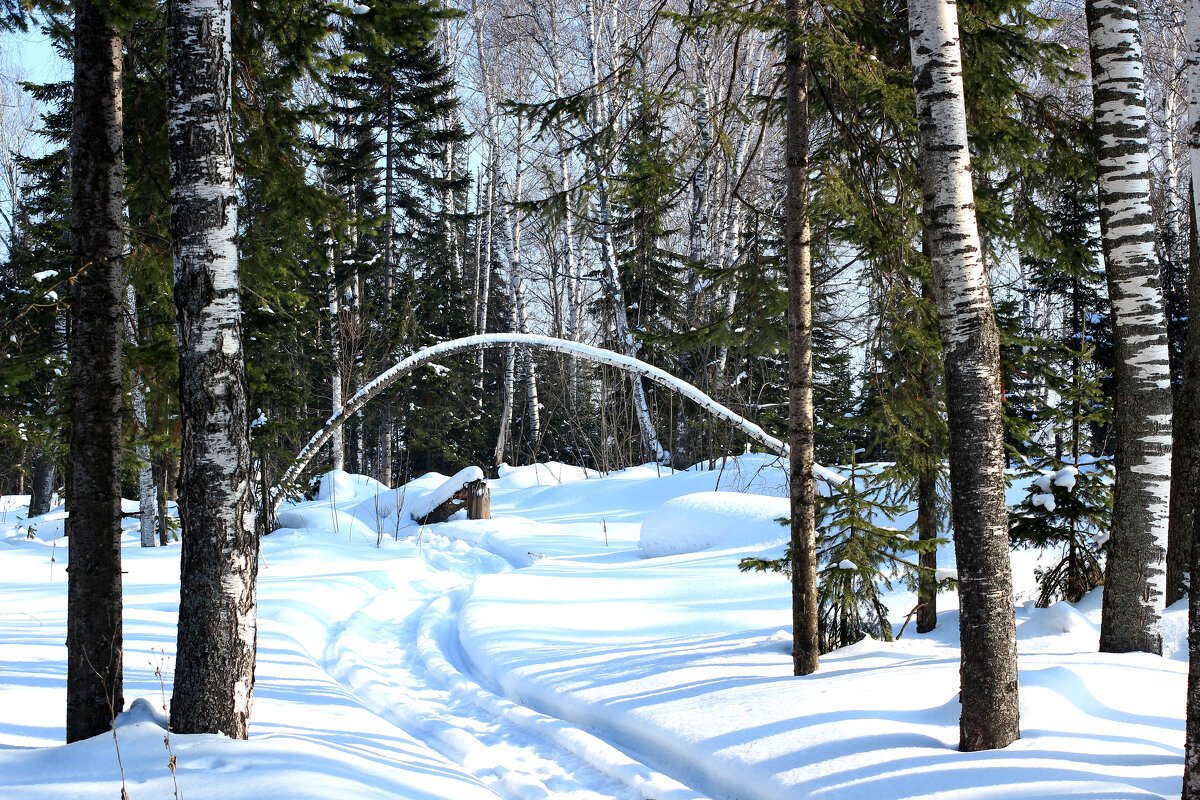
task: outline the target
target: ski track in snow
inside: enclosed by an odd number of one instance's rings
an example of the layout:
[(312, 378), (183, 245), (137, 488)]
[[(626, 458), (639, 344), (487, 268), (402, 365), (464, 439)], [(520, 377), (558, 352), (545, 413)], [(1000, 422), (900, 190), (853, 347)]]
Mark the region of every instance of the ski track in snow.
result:
[[(702, 795), (639, 762), (599, 738), (562, 720), (541, 714), (489, 690), (471, 668), (457, 638), (457, 616), (464, 594), (478, 574), (510, 570), (507, 562), (489, 552), (435, 534), (426, 536), (421, 546), (422, 560), (434, 576), (400, 585), (389, 579), (345, 620), (330, 627), (321, 666), (372, 711), (411, 734), (473, 775), (498, 795), (515, 800), (558, 798), (565, 800), (598, 800), (612, 798), (635, 800), (698, 800)], [(458, 585), (444, 590), (447, 579), (457, 579)]]

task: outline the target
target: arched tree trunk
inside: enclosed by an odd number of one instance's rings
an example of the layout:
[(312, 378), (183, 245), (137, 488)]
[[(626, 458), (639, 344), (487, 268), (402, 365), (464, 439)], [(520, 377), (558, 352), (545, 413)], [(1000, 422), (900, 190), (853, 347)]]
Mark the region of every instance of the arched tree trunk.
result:
[[(367, 403), (397, 381), (424, 365), (469, 350), (519, 346), (544, 349), (578, 357), (592, 362), (616, 367), (631, 375), (647, 378), (697, 403), (706, 412), (732, 423), (752, 440), (772, 451), (786, 457), (790, 453), (787, 445), (764, 431), (761, 427), (739, 415), (686, 382), (658, 368), (622, 354), (577, 342), (535, 335), (494, 333), (461, 338), (425, 348), (399, 362), (369, 382), (347, 402), (345, 408), (329, 420), (305, 445), (272, 491), (272, 502), (276, 507), (317, 453), (333, 437), (333, 431)], [(813, 472), (819, 478), (833, 484), (840, 483), (844, 480), (839, 474), (813, 463)]]

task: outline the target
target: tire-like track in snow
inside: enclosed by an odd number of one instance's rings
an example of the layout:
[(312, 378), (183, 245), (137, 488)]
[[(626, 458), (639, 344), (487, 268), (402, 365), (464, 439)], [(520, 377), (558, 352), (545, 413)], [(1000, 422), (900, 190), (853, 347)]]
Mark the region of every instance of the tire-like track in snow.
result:
[(510, 800), (610, 800), (697, 800), (704, 796), (637, 761), (601, 739), (569, 723), (541, 714), (491, 691), (473, 675), (458, 640), (457, 614), (472, 580), (479, 574), (507, 569), (505, 561), (485, 551), (426, 532), (421, 554), (427, 576), (402, 584), (393, 580), (330, 632), (323, 659), (326, 670), (372, 710), (423, 741), (473, 775), (499, 795)]

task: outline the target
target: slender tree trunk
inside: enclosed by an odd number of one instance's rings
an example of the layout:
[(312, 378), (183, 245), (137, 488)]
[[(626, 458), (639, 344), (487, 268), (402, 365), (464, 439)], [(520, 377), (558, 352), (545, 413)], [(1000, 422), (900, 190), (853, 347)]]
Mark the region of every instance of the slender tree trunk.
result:
[[(328, 232), (329, 239), (326, 245), (327, 273), (327, 285), (329, 324), (331, 376), (331, 410), (335, 415), (344, 406), (341, 334), (340, 329), (341, 321), (339, 287), (336, 280), (335, 255), (332, 231)], [(345, 470), (345, 454), (344, 433), (339, 430), (331, 442), (333, 470)]]
[[(917, 480), (917, 528), (919, 541), (929, 542), (937, 538), (940, 530), (938, 485), (943, 444), (939, 440), (930, 439)], [(938, 565), (936, 548), (932, 547), (918, 555), (918, 562), (922, 570), (918, 578), (918, 609), (916, 617), (916, 629), (919, 634), (935, 630), (937, 623), (937, 583), (936, 572)], [(921, 371), (924, 400), (932, 408), (938, 408), (938, 371), (933, 357), (926, 355), (922, 360)], [(932, 299), (932, 287), (925, 281), (921, 281), (922, 298)], [(928, 256), (928, 240), (926, 236), (925, 251)]]
[[(393, 142), (394, 87), (389, 83), (386, 90), (386, 105), (384, 131), (385, 139), (384, 169), (385, 175), (384, 202), (384, 244), (385, 312), (388, 332), (387, 356), (395, 352), (395, 343), (390, 337), (394, 334), (396, 270), (394, 255), (394, 150)], [(391, 487), (393, 478), (393, 443), (395, 438), (392, 404), (386, 401), (382, 410), (379, 437), (379, 474), (382, 484)]]
[(786, 111), (786, 207), (788, 282), (789, 418), (793, 647), (794, 675), (806, 675), (817, 671), (819, 655), (815, 508), (812, 322), (812, 286), (810, 233), (808, 215), (809, 129), (807, 49), (802, 39), (809, 12), (796, 0), (786, 0), (789, 40), (785, 55)]
[(79, 741), (108, 731), (114, 714), (123, 710), (122, 657), (123, 650), (120, 540), (122, 282), (124, 160), (122, 145), (122, 40), (103, 10), (106, 6), (86, 0), (75, 3), (73, 123), (70, 145), (72, 204), (71, 230), (72, 270), (79, 276), (72, 284), (70, 340), (71, 372), (71, 452), (67, 648), (67, 742)]
[[(620, 351), (627, 356), (636, 358), (639, 350), (638, 343), (630, 330), (621, 279), (619, 275), (613, 235), (606, 165), (602, 166), (595, 182), (595, 191), (598, 205), (601, 257), (602, 267), (599, 280), (601, 290), (612, 308), (617, 345)], [(630, 375), (635, 413), (641, 435), (642, 456), (663, 463), (667, 462), (669, 455), (663, 448), (654, 427), (644, 386), (639, 376)], [(593, 83), (600, 86), (601, 78), (597, 48), (598, 28), (594, 6), (591, 0), (585, 0), (588, 53)], [(614, 122), (607, 94), (602, 91), (589, 116), (592, 136), (597, 135), (601, 126), (598, 117), (602, 117), (604, 126)], [(608, 160), (601, 158), (602, 165)]]
[[(139, 369), (131, 377), (130, 396), (134, 422), (137, 427), (135, 453), (138, 460), (139, 519), (141, 547), (152, 547), (156, 546), (153, 471), (150, 448), (146, 439), (148, 431), (148, 421), (145, 386)], [(125, 338), (128, 345), (135, 348), (138, 342), (136, 295), (133, 285), (128, 283), (125, 292), (126, 311), (125, 316)]]
[(159, 459), (157, 501), (157, 530), (160, 546), (168, 546), (170, 539), (168, 505), (168, 479), (169, 471), (167, 466), (168, 460), (167, 454), (162, 454)]
[[(1195, 201), (1190, 208), (1190, 244), (1188, 287), (1189, 303), (1188, 317), (1190, 322), (1182, 370), (1182, 387), (1175, 404), (1173, 431), (1171, 489), (1168, 536), (1166, 605), (1172, 605), (1187, 593), (1191, 555), (1193, 518), (1200, 499), (1200, 242), (1197, 237)], [(1200, 126), (1200, 96), (1196, 101), (1197, 118), (1194, 122)], [(1200, 136), (1197, 135), (1196, 156), (1200, 158)], [(1200, 19), (1196, 26), (1200, 31)]]
[(253, 502), (245, 374), (240, 319), (237, 235), (237, 202), (233, 156), (230, 0), (170, 0), (168, 7), (169, 94), (168, 109), (171, 170), (171, 226), (175, 265), (175, 293), (180, 342), (180, 381), (182, 452), (179, 509), (183, 541), (177, 659), (171, 710), (172, 730), (181, 733), (221, 732), (233, 738), (246, 738), (254, 684), (258, 543)]
[[(747, 148), (752, 125), (747, 120), (740, 131), (733, 161), (733, 173), (726, 224), (723, 228), (718, 249), (719, 257), (718, 270), (728, 269), (736, 263), (746, 216), (745, 208), (735, 189), (745, 166)], [(724, 290), (723, 314), (726, 319), (732, 319), (737, 307), (738, 289), (735, 281), (730, 281)], [(718, 383), (724, 381), (728, 363), (728, 342), (722, 341), (719, 346), (714, 368), (714, 375)], [(752, 96), (758, 94), (760, 80), (766, 48), (760, 44), (757, 55), (748, 94)]]
[(947, 0), (913, 0), (909, 6), (909, 22), (920, 141), (920, 176), (923, 189), (923, 216), (931, 253), (933, 280), (945, 357), (952, 509), (960, 597), (961, 685), (960, 749), (972, 751), (1004, 747), (1020, 736), (1015, 625), (1005, 499), (999, 334), (982, 257), (973, 197), (956, 4)]
[(1108, 543), (1100, 649), (1107, 652), (1161, 651), (1161, 614), (1165, 597), (1165, 562), (1169, 514), (1171, 439), (1171, 400), (1168, 347), (1150, 201), (1149, 142), (1137, 0), (1089, 0), (1086, 4), (1092, 64), (1102, 249), (1114, 321), (1116, 472), (1111, 533)]

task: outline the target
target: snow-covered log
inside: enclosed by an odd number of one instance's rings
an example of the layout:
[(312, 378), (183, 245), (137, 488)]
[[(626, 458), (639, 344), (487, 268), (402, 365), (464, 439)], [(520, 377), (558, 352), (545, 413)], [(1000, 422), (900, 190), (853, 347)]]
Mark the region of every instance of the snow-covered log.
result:
[(465, 505), (465, 496), (463, 496), (463, 505), (451, 510), (439, 519), (429, 519), (434, 513), (461, 494), (469, 484), (484, 480), (484, 473), (479, 467), (473, 466), (461, 470), (416, 504), (411, 513), (412, 518), (420, 524), (427, 524), (444, 521), (452, 513)]
[[(365, 385), (347, 401), (343, 409), (331, 417), (303, 448), (272, 492), (272, 504), (277, 508), (283, 497), (283, 488), (294, 483), (313, 458), (347, 419), (373, 398), (400, 379), (426, 364), (469, 350), (518, 346), (550, 350), (621, 369), (632, 375), (642, 376), (670, 389), (695, 402), (711, 414), (734, 424), (752, 439), (773, 452), (786, 456), (789, 452), (786, 444), (766, 432), (758, 425), (737, 414), (685, 381), (640, 360), (601, 348), (567, 340), (531, 334), (492, 333), (472, 336), (445, 342), (423, 349), (402, 360)], [(815, 464), (814, 471), (818, 478), (834, 484), (840, 483), (845, 479), (833, 471)]]

